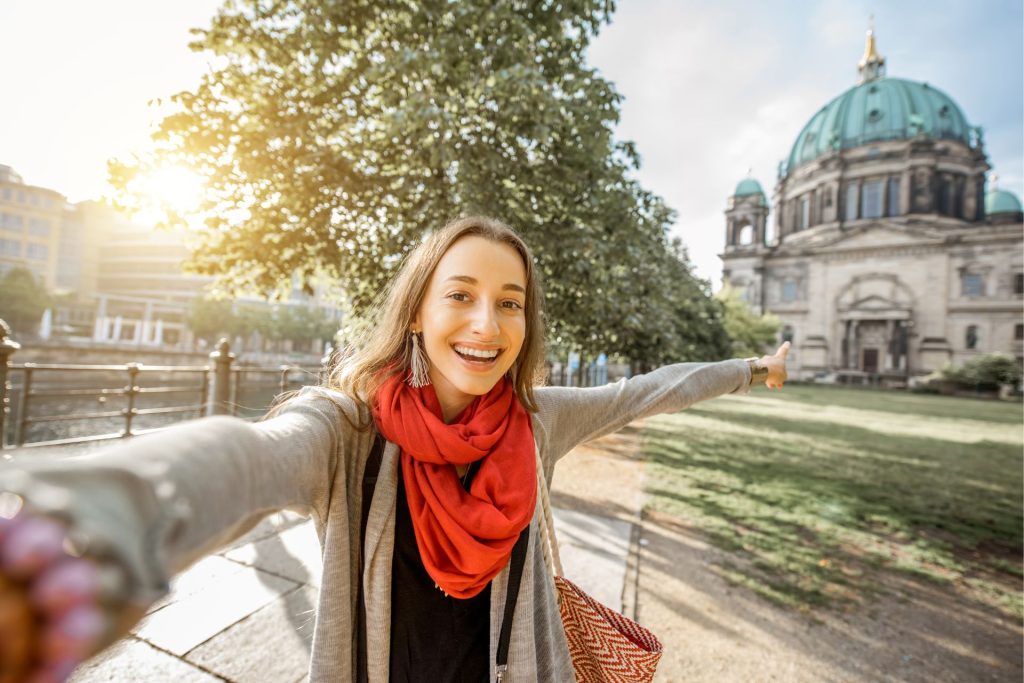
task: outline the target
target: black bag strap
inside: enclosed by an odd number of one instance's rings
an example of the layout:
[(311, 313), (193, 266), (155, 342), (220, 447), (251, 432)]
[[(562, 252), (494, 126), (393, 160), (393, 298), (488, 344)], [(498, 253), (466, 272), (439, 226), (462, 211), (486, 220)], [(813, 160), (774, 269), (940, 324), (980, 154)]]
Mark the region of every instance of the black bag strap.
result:
[(529, 524), (521, 533), (514, 546), (511, 554), (507, 593), (501, 629), (498, 643), (496, 659), (496, 683), (501, 683), (507, 671), (507, 666), (512, 623), (522, 577), (529, 537)]
[(359, 640), (357, 650), (357, 680), (361, 683), (368, 681), (366, 610), (363, 581), (365, 540), (367, 523), (374, 492), (380, 469), (385, 441), (383, 437), (378, 433), (375, 438), (371, 451), (365, 466), (362, 484), (362, 503), (359, 542), (359, 576), (357, 596), (357, 604), (359, 612), (358, 625)]

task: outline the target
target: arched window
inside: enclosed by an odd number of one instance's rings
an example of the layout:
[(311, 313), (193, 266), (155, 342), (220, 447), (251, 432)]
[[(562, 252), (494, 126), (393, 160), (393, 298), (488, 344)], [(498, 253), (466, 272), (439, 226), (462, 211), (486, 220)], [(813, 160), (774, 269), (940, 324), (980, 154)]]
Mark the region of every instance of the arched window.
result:
[(858, 219), (858, 204), (859, 188), (856, 183), (852, 183), (846, 186), (846, 196), (844, 204), (844, 210), (843, 217), (845, 221), (850, 221)]
[(797, 230), (805, 230), (809, 228), (810, 224), (810, 195), (805, 195), (798, 200), (798, 217)]
[(739, 243), (744, 246), (752, 244), (754, 240), (754, 230), (752, 225), (746, 224), (741, 227), (739, 233)]
[(861, 209), (860, 214), (861, 218), (878, 218), (882, 216), (883, 180), (872, 180), (864, 183), (861, 189)]
[(979, 340), (979, 333), (977, 325), (970, 325), (966, 327), (965, 338), (965, 347), (970, 350), (977, 349)]
[(888, 179), (887, 194), (887, 216), (896, 216), (900, 215), (900, 178), (897, 176), (893, 176)]

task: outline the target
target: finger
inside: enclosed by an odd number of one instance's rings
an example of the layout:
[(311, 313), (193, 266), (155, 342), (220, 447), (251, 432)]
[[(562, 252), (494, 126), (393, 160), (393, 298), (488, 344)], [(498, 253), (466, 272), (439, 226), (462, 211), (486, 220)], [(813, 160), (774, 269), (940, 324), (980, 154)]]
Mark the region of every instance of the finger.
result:
[(28, 680), (28, 683), (65, 683), (70, 677), (80, 662), (77, 660), (64, 660), (46, 666), (43, 670), (36, 673)]
[(0, 546), (0, 565), (12, 576), (19, 578), (27, 578), (62, 556), (66, 532), (64, 527), (56, 521), (43, 517), (30, 517), (16, 523), (13, 529), (9, 530)]
[(82, 661), (91, 653), (103, 634), (106, 626), (106, 620), (100, 609), (92, 605), (82, 605), (74, 608), (56, 621), (52, 623), (43, 635), (40, 647), (43, 660), (53, 663), (69, 660)]
[(58, 616), (77, 606), (96, 601), (100, 588), (99, 570), (93, 562), (84, 559), (72, 558), (48, 570), (33, 583), (30, 593), (31, 600), (43, 613), (52, 616)]
[(776, 357), (785, 358), (787, 355), (791, 347), (791, 344), (788, 340), (781, 345), (776, 353)]
[(34, 635), (35, 618), (28, 603), (24, 598), (20, 587), (0, 576), (0, 675), (12, 672), (10, 676), (0, 676), (0, 681), (8, 680), (19, 681), (26, 670), (35, 649)]

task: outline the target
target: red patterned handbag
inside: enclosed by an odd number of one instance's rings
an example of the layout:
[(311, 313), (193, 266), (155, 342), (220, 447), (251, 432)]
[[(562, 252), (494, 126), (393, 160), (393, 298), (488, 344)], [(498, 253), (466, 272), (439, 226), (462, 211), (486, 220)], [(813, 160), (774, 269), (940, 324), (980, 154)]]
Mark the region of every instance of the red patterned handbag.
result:
[(543, 511), (540, 521), (546, 560), (553, 577), (559, 603), (561, 616), (577, 681), (584, 683), (646, 683), (652, 680), (664, 648), (655, 635), (641, 625), (595, 600), (576, 585), (563, 577), (545, 473), (538, 453), (537, 459), (538, 483)]

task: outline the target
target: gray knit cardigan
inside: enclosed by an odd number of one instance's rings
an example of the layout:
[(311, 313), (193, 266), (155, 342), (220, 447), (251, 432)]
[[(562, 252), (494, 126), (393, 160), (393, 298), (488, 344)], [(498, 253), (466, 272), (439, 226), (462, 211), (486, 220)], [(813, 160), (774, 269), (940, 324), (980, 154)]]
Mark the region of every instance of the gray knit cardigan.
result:
[[(226, 416), (200, 419), (117, 445), (95, 455), (59, 461), (34, 463), (21, 459), (0, 468), (0, 489), (21, 493), (31, 507), (66, 517), (77, 535), (98, 555), (109, 554), (130, 570), (132, 602), (146, 606), (166, 594), (171, 576), (236, 538), (273, 510), (292, 509), (313, 516), (324, 563), (310, 665), (310, 683), (340, 683), (354, 680), (362, 474), (375, 434), (352, 429), (341, 413), (356, 417), (356, 406), (349, 398), (326, 389), (307, 387), (272, 419), (253, 424)], [(619, 429), (637, 418), (681, 410), (699, 401), (749, 389), (750, 372), (744, 360), (669, 365), (644, 375), (595, 388), (542, 387), (535, 392), (539, 410), (533, 416), (534, 436), (550, 482), (555, 462), (578, 444)], [(537, 538), (538, 511), (533, 518), (529, 547), (513, 623), (507, 680), (514, 682), (574, 680), (553, 586)], [(365, 540), (364, 586), (367, 598), (367, 644), (369, 683), (385, 683), (389, 678), (391, 578), (397, 487), (398, 446), (388, 442), (371, 506)], [(507, 588), (507, 568), (494, 579), (491, 595), (490, 658), (493, 663)]]

